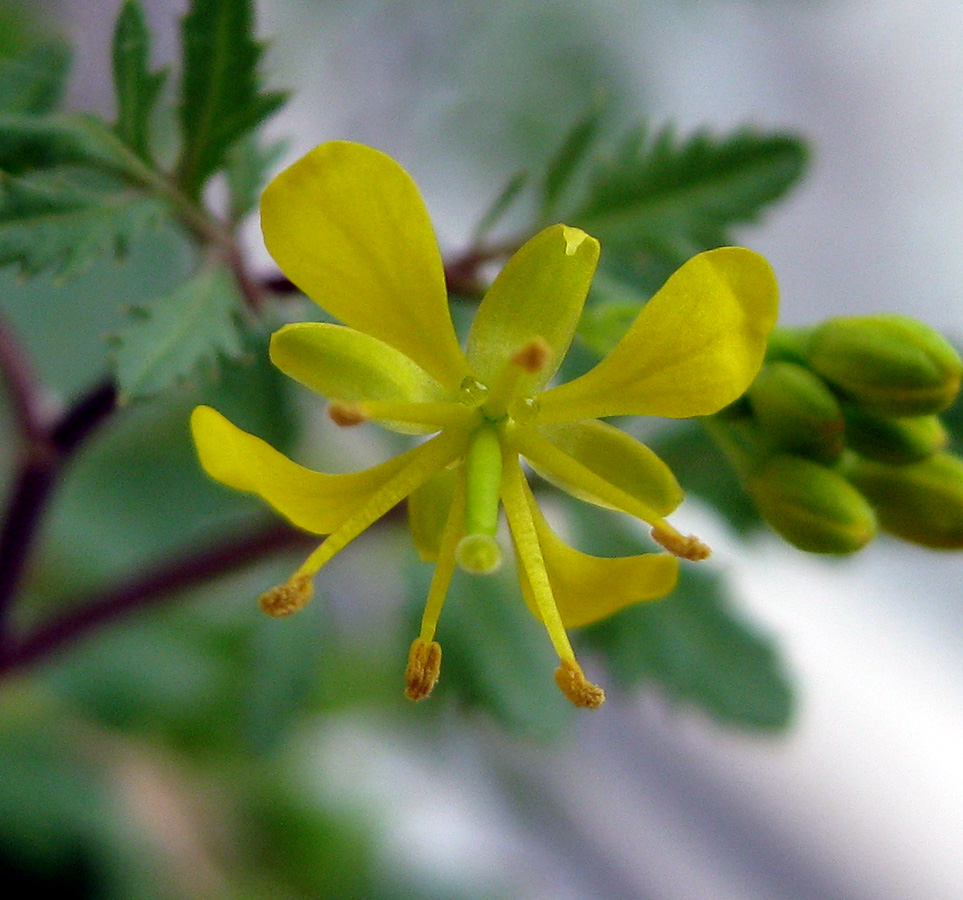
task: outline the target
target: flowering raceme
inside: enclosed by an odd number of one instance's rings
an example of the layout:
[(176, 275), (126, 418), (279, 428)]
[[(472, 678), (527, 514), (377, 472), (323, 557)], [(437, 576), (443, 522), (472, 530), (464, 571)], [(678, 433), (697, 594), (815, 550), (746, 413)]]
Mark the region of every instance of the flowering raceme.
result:
[[(668, 467), (647, 447), (601, 419), (617, 415), (702, 416), (715, 412), (745, 392), (760, 366), (778, 305), (775, 279), (765, 259), (744, 248), (725, 247), (700, 254), (681, 267), (646, 305), (620, 343), (593, 369), (572, 381), (549, 388), (573, 338), (599, 255), (599, 242), (577, 228), (555, 224), (530, 239), (508, 261), (481, 302), (462, 351), (450, 316), (441, 257), (426, 209), (413, 181), (397, 163), (377, 150), (349, 142), (331, 142), (312, 151), (273, 180), (262, 198), (262, 228), (268, 250), (291, 281), (343, 324), (304, 323), (285, 326), (271, 337), (270, 357), (277, 368), (328, 399), (331, 419), (344, 426), (373, 420), (392, 430), (432, 436), (395, 458), (361, 472), (333, 475), (306, 470), (205, 405), (192, 413), (193, 435), (204, 470), (226, 486), (258, 494), (297, 527), (327, 537), (288, 581), (262, 595), (261, 607), (273, 616), (294, 613), (310, 599), (314, 574), (343, 547), (406, 497), (413, 540), (422, 558), (436, 563), (419, 634), (410, 647), (405, 693), (415, 701), (429, 695), (439, 676), (441, 649), (433, 637), (455, 567), (481, 575), (495, 570), (502, 556), (496, 536), (500, 506), (505, 510), (525, 602), (546, 628), (560, 660), (555, 681), (573, 704), (597, 708), (605, 694), (584, 676), (565, 629), (592, 623), (631, 603), (663, 596), (674, 587), (678, 558), (703, 559), (710, 551), (697, 538), (680, 534), (664, 518), (679, 505), (683, 493)], [(552, 531), (535, 502), (519, 457), (545, 478), (583, 500), (631, 514), (649, 524), (655, 541), (668, 551), (607, 560), (570, 548)]]

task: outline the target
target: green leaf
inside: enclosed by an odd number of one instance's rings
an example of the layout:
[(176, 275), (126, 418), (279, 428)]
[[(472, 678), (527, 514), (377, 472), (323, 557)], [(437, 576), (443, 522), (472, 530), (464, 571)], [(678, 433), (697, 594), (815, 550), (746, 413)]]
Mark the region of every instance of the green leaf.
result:
[(118, 134), (140, 157), (149, 161), (150, 121), (152, 112), (166, 76), (165, 70), (152, 73), (149, 69), (150, 35), (141, 4), (136, 0), (127, 0), (118, 16), (113, 41), (113, 73), (118, 113), (116, 128)]
[(596, 104), (589, 112), (577, 120), (563, 141), (558, 151), (548, 164), (542, 188), (542, 219), (546, 222), (551, 219), (565, 190), (570, 186), (576, 173), (586, 160), (590, 151), (597, 141), (602, 120), (602, 107)]
[(253, 39), (253, 14), (251, 0), (194, 0), (182, 23), (182, 35), (184, 50), (184, 72), (181, 93), (180, 119), (183, 145), (177, 168), (179, 183), (190, 196), (197, 197), (206, 179), (223, 165), (228, 148), (278, 109), (286, 99), (283, 93), (263, 93), (260, 88), (257, 66), (264, 47)]
[(61, 97), (70, 63), (70, 52), (67, 46), (60, 43), (49, 42), (30, 47), (16, 55), (0, 59), (0, 109), (4, 112), (37, 115), (47, 113), (55, 107)]
[(284, 153), (288, 142), (284, 140), (276, 141), (262, 148), (256, 134), (248, 134), (233, 145), (226, 154), (226, 173), (230, 198), (230, 215), (232, 221), (238, 222), (254, 210), (267, 180), (268, 173)]
[(35, 170), (67, 165), (81, 165), (116, 174), (138, 183), (150, 183), (154, 174), (121, 140), (108, 124), (95, 116), (82, 114), (40, 116), (0, 113), (0, 171), (10, 174), (21, 174)]
[(159, 201), (123, 187), (113, 179), (79, 179), (78, 173), (63, 168), (21, 177), (12, 177), (0, 172), (0, 265), (17, 263), (24, 274), (31, 276), (45, 270), (62, 277), (76, 275), (94, 258), (106, 252), (121, 256), (133, 241), (147, 231), (158, 226), (166, 213)]
[(489, 233), (504, 217), (514, 204), (520, 195), (528, 180), (528, 173), (522, 169), (512, 175), (481, 218), (473, 233), (473, 242), (477, 243)]
[(121, 401), (144, 397), (159, 392), (190, 373), (203, 362), (213, 360), (219, 353), (232, 358), (241, 352), (241, 340), (237, 323), (240, 300), (231, 272), (221, 267), (210, 267), (200, 272), (168, 296), (157, 298), (147, 306), (133, 309), (134, 319), (117, 335), (115, 359)]
[(681, 142), (666, 128), (650, 139), (643, 129), (628, 135), (611, 159), (598, 165), (579, 207), (568, 214), (566, 218), (599, 238), (606, 249), (627, 258), (652, 253), (678, 263), (705, 249), (730, 243), (729, 229), (734, 225), (755, 220), (766, 206), (779, 199), (801, 177), (808, 156), (802, 140), (787, 134), (759, 134), (745, 129), (719, 139), (701, 131)]
[(627, 687), (645, 682), (658, 688), (674, 703), (693, 705), (720, 722), (747, 729), (779, 731), (789, 726), (793, 711), (793, 691), (773, 643), (735, 615), (718, 574), (686, 564), (681, 570), (679, 586), (668, 598), (632, 607), (585, 631), (582, 639), (603, 654), (614, 677)]

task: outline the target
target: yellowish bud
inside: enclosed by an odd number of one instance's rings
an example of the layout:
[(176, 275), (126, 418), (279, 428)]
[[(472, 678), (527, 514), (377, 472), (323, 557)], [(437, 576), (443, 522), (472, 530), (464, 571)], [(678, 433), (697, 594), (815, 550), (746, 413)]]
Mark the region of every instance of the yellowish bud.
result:
[(822, 379), (804, 366), (792, 362), (779, 361), (765, 364), (747, 393), (756, 419), (770, 443), (779, 450), (795, 453), (828, 463), (838, 458), (844, 447), (844, 421), (842, 409), (837, 398)]
[(891, 464), (900, 465), (917, 462), (945, 449), (948, 445), (949, 437), (943, 424), (937, 415), (887, 418), (869, 413), (857, 407), (846, 408), (846, 438), (848, 447), (864, 457)]
[(269, 615), (276, 617), (282, 617), (293, 614), (303, 608), (311, 598), (313, 593), (313, 583), (311, 577), (307, 575), (293, 577), (286, 582), (267, 591), (260, 598), (259, 603), (262, 610)]
[(876, 524), (872, 509), (861, 493), (836, 471), (804, 458), (787, 454), (777, 454), (764, 461), (748, 476), (747, 487), (761, 515), (785, 540), (802, 550), (815, 553), (846, 554), (862, 548), (875, 536)]
[(602, 688), (588, 681), (578, 664), (573, 660), (562, 659), (559, 668), (555, 670), (554, 677), (557, 685), (564, 695), (576, 706), (584, 708), (596, 709), (601, 706), (605, 699), (605, 694)]
[(923, 546), (940, 549), (963, 549), (963, 460), (949, 453), (939, 453), (919, 462), (906, 465), (891, 465), (859, 458), (850, 460), (846, 470), (847, 477), (863, 492), (875, 509), (882, 527), (896, 536)]
[(836, 387), (852, 402), (868, 410), (887, 416), (913, 416), (937, 413), (947, 407), (958, 393), (963, 373), (963, 362), (954, 348), (936, 331), (911, 318), (895, 315), (864, 316), (828, 319), (812, 331), (807, 350), (807, 361), (816, 372)]
[(405, 694), (408, 699), (415, 701), (426, 699), (432, 692), (439, 678), (442, 653), (439, 642), (426, 642), (419, 637), (412, 642), (409, 653), (409, 658), (405, 674), (406, 689)]

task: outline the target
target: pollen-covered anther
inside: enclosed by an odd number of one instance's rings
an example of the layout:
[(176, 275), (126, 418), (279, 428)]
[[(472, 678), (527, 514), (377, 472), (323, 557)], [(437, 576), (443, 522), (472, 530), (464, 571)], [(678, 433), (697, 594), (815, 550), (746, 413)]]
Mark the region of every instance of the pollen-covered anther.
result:
[(549, 363), (552, 353), (551, 348), (546, 340), (541, 337), (536, 337), (516, 351), (511, 357), (511, 362), (525, 371), (533, 374), (542, 371)]
[(352, 427), (362, 424), (368, 420), (368, 418), (364, 411), (358, 406), (354, 404), (339, 402), (332, 402), (328, 408), (328, 414), (330, 419), (337, 425), (341, 427)]
[(426, 699), (432, 692), (439, 678), (442, 652), (439, 642), (426, 642), (420, 636), (411, 643), (405, 677), (406, 685), (405, 694), (408, 699), (415, 701)]
[(651, 531), (652, 538), (666, 550), (678, 557), (692, 561), (701, 561), (711, 556), (711, 548), (694, 535), (685, 536), (674, 530), (656, 525)]
[(310, 575), (301, 575), (293, 577), (286, 582), (271, 589), (262, 594), (259, 600), (260, 607), (267, 614), (276, 617), (282, 617), (290, 615), (302, 609), (313, 596), (313, 583)]
[(554, 674), (555, 682), (564, 695), (576, 706), (583, 708), (596, 709), (605, 702), (605, 694), (602, 688), (588, 681), (578, 664), (571, 660), (562, 659), (559, 667)]

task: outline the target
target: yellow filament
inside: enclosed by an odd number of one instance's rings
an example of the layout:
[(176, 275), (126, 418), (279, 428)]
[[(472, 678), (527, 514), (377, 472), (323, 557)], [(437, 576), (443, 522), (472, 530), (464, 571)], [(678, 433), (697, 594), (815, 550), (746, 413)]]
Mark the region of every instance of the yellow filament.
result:
[(378, 490), (354, 513), (346, 519), (336, 531), (332, 532), (298, 569), (293, 577), (312, 576), (340, 550), (435, 473), (447, 465), (464, 452), (465, 435), (457, 432), (443, 432), (421, 446), (407, 465), (401, 469)]
[(537, 608), (555, 649), (561, 659), (574, 660), (574, 653), (565, 630), (553, 596), (535, 526), (525, 493), (524, 478), (520, 464), (513, 454), (506, 453), (503, 470), (502, 489), (502, 499), (515, 545), (518, 558), (528, 579)]
[(461, 403), (452, 401), (410, 402), (380, 401), (365, 401), (357, 405), (358, 409), (369, 418), (425, 426), (433, 426), (439, 429), (450, 426), (471, 427), (479, 418), (477, 411)]
[(465, 489), (464, 478), (458, 477), (447, 520), (440, 539), (437, 562), (433, 575), (421, 623), (420, 640), (426, 644), (433, 640), (444, 602), (456, 565), (456, 548), (463, 533), (465, 506)]

